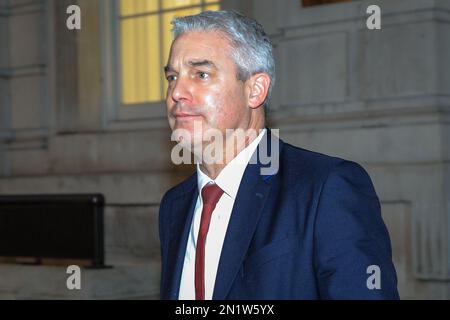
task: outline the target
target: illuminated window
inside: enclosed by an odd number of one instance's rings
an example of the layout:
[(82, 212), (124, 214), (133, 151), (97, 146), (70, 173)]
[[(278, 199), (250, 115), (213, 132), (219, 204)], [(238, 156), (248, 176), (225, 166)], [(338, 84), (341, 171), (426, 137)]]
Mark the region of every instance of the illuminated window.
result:
[(121, 104), (127, 106), (158, 102), (164, 99), (167, 85), (162, 71), (168, 56), (172, 39), (170, 21), (175, 17), (196, 14), (202, 11), (211, 10), (217, 10), (221, 7), (218, 0), (120, 0), (119, 16), (120, 22), (120, 40)]

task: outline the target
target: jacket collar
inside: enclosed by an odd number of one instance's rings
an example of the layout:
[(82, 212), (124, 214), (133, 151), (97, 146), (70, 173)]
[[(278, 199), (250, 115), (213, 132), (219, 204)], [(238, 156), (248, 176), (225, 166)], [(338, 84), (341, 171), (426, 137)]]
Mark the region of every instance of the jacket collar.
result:
[[(233, 208), (222, 250), (217, 273), (213, 297), (216, 300), (222, 300), (226, 298), (245, 258), (265, 204), (274, 181), (273, 177), (277, 174), (278, 169), (280, 153), (283, 143), (267, 129), (266, 136), (261, 141), (255, 154), (255, 161), (249, 163), (244, 173)], [(276, 164), (273, 168), (269, 168), (268, 156), (273, 154)]]

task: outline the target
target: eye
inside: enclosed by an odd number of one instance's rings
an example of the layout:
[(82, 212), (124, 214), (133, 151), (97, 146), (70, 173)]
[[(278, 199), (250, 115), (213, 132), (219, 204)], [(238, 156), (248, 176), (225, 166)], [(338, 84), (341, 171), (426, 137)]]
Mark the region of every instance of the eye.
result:
[(204, 80), (208, 78), (209, 76), (209, 74), (205, 72), (198, 72), (198, 75), (200, 79)]
[(177, 78), (177, 76), (175, 75), (167, 75), (166, 78), (168, 82), (171, 82), (176, 80)]

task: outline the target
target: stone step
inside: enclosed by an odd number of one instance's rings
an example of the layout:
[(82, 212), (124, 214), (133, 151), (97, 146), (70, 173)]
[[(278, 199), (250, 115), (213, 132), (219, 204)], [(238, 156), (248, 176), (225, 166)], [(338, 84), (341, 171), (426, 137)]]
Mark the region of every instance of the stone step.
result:
[(146, 260), (137, 264), (117, 265), (110, 268), (98, 269), (81, 268), (81, 289), (68, 290), (66, 283), (71, 274), (66, 273), (67, 268), (62, 266), (44, 266), (26, 265), (0, 264), (0, 299), (159, 299), (160, 262), (153, 260)]

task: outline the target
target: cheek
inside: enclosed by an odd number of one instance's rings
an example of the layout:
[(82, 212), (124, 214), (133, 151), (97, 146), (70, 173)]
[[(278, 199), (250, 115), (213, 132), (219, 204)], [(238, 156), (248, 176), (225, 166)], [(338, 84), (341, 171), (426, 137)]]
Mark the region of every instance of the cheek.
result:
[(225, 116), (231, 120), (237, 117), (243, 116), (243, 111), (245, 110), (246, 102), (245, 98), (244, 93), (241, 87), (235, 87), (222, 93), (223, 95), (224, 102), (223, 104), (225, 107), (223, 111), (224, 116)]
[(210, 92), (210, 93), (204, 95), (203, 98), (203, 104), (205, 108), (206, 114), (210, 118), (214, 117), (216, 114), (218, 110), (219, 112), (223, 103), (220, 96), (215, 91), (214, 93)]
[(204, 116), (208, 124), (212, 127), (227, 127), (227, 124), (233, 124), (236, 120), (236, 118), (240, 118), (246, 102), (242, 87), (237, 86), (225, 89), (227, 85), (222, 85), (211, 89), (203, 91), (202, 94), (197, 95), (197, 97), (201, 97), (201, 101), (196, 101), (196, 104), (203, 106)]
[(168, 98), (166, 100), (166, 112), (169, 124), (172, 130), (175, 124), (175, 120), (171, 115), (171, 113), (173, 109), (175, 104)]

